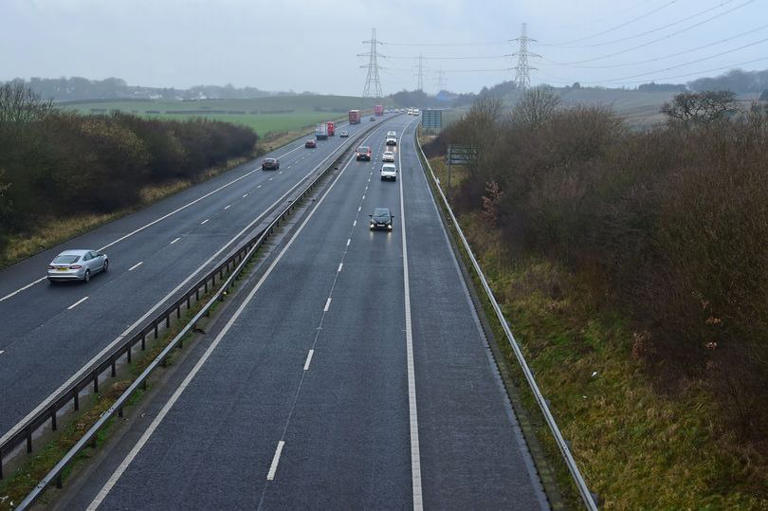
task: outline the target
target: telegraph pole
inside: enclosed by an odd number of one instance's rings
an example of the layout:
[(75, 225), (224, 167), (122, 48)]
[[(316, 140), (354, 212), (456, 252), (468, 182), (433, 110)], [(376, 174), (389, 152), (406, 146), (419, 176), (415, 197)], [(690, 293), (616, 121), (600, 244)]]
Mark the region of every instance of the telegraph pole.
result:
[(363, 41), (364, 44), (370, 44), (370, 49), (368, 53), (358, 54), (358, 56), (369, 56), (369, 61), (367, 66), (360, 66), (363, 68), (367, 67), (367, 74), (362, 96), (380, 98), (383, 96), (379, 72), (381, 67), (378, 63), (378, 58), (384, 56), (377, 53), (379, 45), (383, 44), (376, 39), (376, 29), (373, 27), (371, 39), (367, 41)]
[(510, 55), (518, 57), (518, 61), (517, 66), (513, 68), (516, 72), (515, 82), (519, 88), (524, 90), (530, 88), (530, 70), (537, 70), (537, 68), (529, 66), (528, 57), (542, 57), (539, 55), (528, 51), (528, 44), (537, 40), (527, 37), (527, 24), (523, 22), (520, 37), (511, 41), (519, 41), (519, 49), (517, 53)]

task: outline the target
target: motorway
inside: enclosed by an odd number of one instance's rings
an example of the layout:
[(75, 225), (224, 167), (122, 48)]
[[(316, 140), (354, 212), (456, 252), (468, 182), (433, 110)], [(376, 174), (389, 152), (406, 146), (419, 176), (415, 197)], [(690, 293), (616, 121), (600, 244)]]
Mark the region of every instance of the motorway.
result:
[[(375, 154), (372, 163), (349, 160), (313, 204), (259, 280), (247, 289), (240, 305), (200, 351), (200, 355), (128, 425), (129, 430), (62, 499), (61, 509), (422, 509), (547, 509), (547, 502), (489, 350), (480, 323), (431, 195), (413, 143), (414, 117), (401, 116), (386, 122), (369, 136)], [(399, 134), (397, 182), (381, 182), (377, 174), (388, 128)], [(393, 232), (370, 232), (367, 215), (376, 207), (389, 207), (396, 216)]]
[[(34, 410), (42, 408), (48, 399), (112, 346), (146, 324), (150, 315), (172, 301), (234, 249), (240, 240), (259, 225), (266, 210), (280, 201), (302, 178), (316, 169), (337, 149), (350, 141), (337, 136), (318, 142), (318, 149), (304, 149), (304, 140), (292, 143), (268, 155), (280, 157), (280, 171), (261, 171), (261, 159), (253, 161), (44, 252), (0, 272), (0, 317), (4, 318), (0, 337), (0, 443)], [(52, 286), (43, 278), (48, 264), (57, 253), (68, 248), (103, 249), (110, 257), (109, 272), (97, 275), (88, 284), (68, 283)], [(369, 124), (342, 127), (353, 136)]]

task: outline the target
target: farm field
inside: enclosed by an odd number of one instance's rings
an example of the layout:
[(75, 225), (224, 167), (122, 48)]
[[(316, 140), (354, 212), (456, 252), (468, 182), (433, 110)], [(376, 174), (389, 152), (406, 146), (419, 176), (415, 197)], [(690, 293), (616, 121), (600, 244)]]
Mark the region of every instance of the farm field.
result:
[(177, 101), (127, 100), (58, 103), (59, 108), (76, 111), (83, 114), (110, 114), (118, 111), (153, 118), (184, 120), (193, 117), (203, 117), (248, 126), (262, 137), (274, 133), (293, 131), (321, 121), (345, 117), (348, 110), (353, 108), (364, 109), (372, 108), (376, 100), (345, 96), (297, 95), (299, 96), (277, 96), (249, 99), (237, 99)]

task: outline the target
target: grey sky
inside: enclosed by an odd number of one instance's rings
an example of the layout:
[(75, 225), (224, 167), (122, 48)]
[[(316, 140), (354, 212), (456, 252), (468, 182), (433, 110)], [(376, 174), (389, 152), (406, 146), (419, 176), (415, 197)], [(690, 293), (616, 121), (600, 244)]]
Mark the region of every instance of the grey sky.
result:
[[(369, 38), (371, 27), (376, 27), (381, 46), (382, 81), (385, 94), (416, 87), (416, 58), (420, 52), (425, 56), (424, 89), (431, 93), (437, 90), (437, 70), (443, 69), (447, 89), (471, 92), (514, 77), (514, 58), (496, 58), (516, 51), (516, 43), (506, 42), (518, 36), (521, 22), (528, 22), (530, 36), (539, 40), (529, 48), (544, 58), (531, 60), (533, 82), (598, 84), (608, 86), (630, 85), (667, 78), (677, 83), (722, 72), (716, 70), (757, 59), (766, 59), (740, 66), (745, 69), (768, 69), (768, 0), (528, 0), (524, 1), (400, 0), (373, 1), (149, 0), (0, 0), (0, 81), (14, 78), (76, 76), (97, 79), (113, 76), (125, 79), (129, 84), (183, 88), (199, 84), (253, 86), (267, 90), (288, 90), (359, 95), (364, 83), (366, 58), (356, 56), (368, 50), (361, 41)], [(444, 45), (410, 46), (403, 43), (439, 43)], [(433, 57), (468, 57), (472, 59), (437, 60)], [(707, 57), (757, 43), (714, 58)], [(687, 52), (710, 43), (708, 48)]]

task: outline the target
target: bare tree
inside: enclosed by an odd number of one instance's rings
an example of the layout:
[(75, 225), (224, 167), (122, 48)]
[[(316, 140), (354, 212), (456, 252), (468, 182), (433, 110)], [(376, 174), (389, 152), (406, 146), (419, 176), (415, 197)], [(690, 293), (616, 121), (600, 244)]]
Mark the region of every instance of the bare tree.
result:
[(540, 126), (553, 116), (560, 104), (560, 99), (553, 91), (551, 87), (543, 86), (531, 89), (526, 92), (513, 109), (512, 114), (512, 121), (529, 128), (535, 128)]
[(11, 125), (15, 126), (46, 118), (53, 110), (53, 106), (52, 101), (43, 99), (38, 95), (21, 83), (8, 83), (0, 86), (0, 127)]
[(676, 95), (671, 103), (667, 101), (660, 110), (672, 121), (686, 123), (705, 124), (725, 118), (729, 114), (737, 111), (734, 92), (729, 91), (706, 91), (698, 93), (683, 93)]

